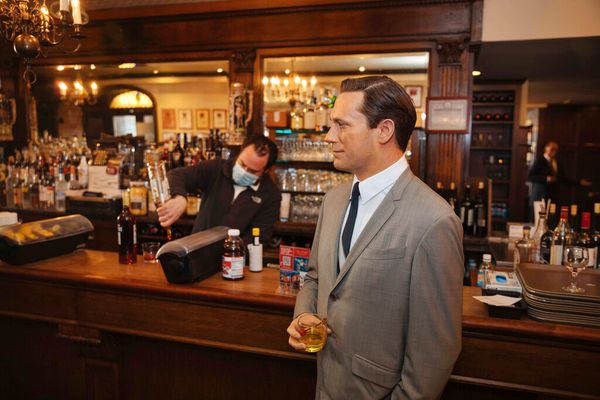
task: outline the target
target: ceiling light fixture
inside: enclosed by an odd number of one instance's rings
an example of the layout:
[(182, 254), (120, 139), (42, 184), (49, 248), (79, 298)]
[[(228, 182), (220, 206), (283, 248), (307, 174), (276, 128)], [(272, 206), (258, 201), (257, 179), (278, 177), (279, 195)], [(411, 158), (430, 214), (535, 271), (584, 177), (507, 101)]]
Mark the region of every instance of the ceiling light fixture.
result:
[(65, 70), (65, 66), (64, 65), (60, 65), (56, 67), (57, 71), (63, 71)]
[(473, 70), (472, 72), (472, 76), (477, 77), (475, 76), (479, 76), (481, 75), (481, 71), (477, 70)]
[(223, 68), (218, 68), (217, 71), (217, 73), (222, 73), (223, 72)]
[(44, 55), (44, 48), (55, 47), (61, 48), (64, 38), (68, 36), (75, 41), (75, 47), (67, 52), (74, 53), (79, 50), (83, 36), (81, 32), (81, 26), (87, 24), (89, 19), (86, 13), (81, 9), (80, 0), (62, 0), (53, 2), (48, 9), (46, 1), (34, 0), (0, 0), (0, 31), (7, 41), (12, 42), (14, 51), (24, 59), (26, 69), (23, 75), (23, 79), (30, 84), (34, 83), (37, 78), (35, 73), (31, 69), (31, 61), (40, 55)]
[(77, 106), (83, 105), (85, 103), (92, 105), (97, 103), (97, 99), (99, 88), (96, 82), (92, 80), (87, 86), (79, 79), (77, 79), (70, 84), (64, 81), (58, 81), (57, 84), (59, 89), (60, 99), (65, 102), (71, 103)]
[(134, 63), (123, 63), (117, 66), (119, 67), (117, 68), (122, 69), (131, 69), (136, 67), (136, 64)]
[(358, 70), (361, 72), (365, 72), (366, 68), (363, 66), (359, 66)]

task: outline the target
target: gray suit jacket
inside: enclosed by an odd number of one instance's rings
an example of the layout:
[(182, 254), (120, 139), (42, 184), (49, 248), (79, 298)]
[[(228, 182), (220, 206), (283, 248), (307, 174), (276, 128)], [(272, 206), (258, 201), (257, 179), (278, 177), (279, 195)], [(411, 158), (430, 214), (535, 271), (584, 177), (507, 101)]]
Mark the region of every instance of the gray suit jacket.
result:
[(343, 185), (329, 192), (323, 201), (304, 287), (298, 295), (294, 315), (311, 311), (327, 318), (333, 332), (324, 348), (318, 355), (317, 399), (435, 399), (441, 394), (460, 351), (461, 344), (463, 267), (462, 230), (460, 222), (448, 204), (407, 169), (393, 186), (352, 247), (341, 273), (337, 276), (338, 245), (342, 222), (351, 192), (351, 185)]

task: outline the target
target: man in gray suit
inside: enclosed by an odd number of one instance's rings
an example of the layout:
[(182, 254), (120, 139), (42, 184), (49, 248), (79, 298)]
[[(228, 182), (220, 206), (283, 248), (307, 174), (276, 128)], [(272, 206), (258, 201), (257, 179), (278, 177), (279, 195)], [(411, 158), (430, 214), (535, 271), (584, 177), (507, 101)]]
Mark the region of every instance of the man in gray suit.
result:
[(310, 313), (327, 319), (329, 335), (326, 345), (318, 355), (317, 399), (435, 399), (442, 393), (461, 348), (463, 258), (461, 224), (448, 204), (410, 171), (404, 153), (416, 119), (415, 109), (409, 96), (399, 84), (387, 77), (374, 76), (343, 81), (340, 94), (331, 113), (332, 126), (325, 139), (332, 144), (335, 168), (355, 174), (353, 185), (343, 185), (329, 192), (323, 201), (304, 287), (298, 295), (293, 320), (288, 328), (290, 346), (302, 351), (306, 348), (299, 340), (303, 332), (298, 325), (299, 316), (305, 322), (315, 318)]

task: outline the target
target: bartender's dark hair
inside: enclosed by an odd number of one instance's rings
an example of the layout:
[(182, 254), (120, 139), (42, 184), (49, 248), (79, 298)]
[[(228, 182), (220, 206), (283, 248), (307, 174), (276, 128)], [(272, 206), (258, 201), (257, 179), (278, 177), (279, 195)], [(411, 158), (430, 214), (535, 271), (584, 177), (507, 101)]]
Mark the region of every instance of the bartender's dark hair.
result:
[(405, 151), (416, 122), (416, 113), (414, 105), (411, 98), (400, 84), (386, 76), (368, 76), (366, 77), (345, 79), (341, 84), (341, 93), (348, 92), (363, 92), (364, 96), (361, 112), (367, 117), (369, 128), (374, 129), (383, 119), (391, 119), (395, 125), (395, 138), (401, 150)]
[(266, 137), (261, 135), (250, 135), (245, 141), (242, 146), (242, 150), (250, 145), (254, 145), (256, 153), (261, 157), (268, 154), (268, 161), (264, 170), (268, 170), (275, 162), (277, 158), (278, 154), (278, 150), (277, 146), (273, 141)]

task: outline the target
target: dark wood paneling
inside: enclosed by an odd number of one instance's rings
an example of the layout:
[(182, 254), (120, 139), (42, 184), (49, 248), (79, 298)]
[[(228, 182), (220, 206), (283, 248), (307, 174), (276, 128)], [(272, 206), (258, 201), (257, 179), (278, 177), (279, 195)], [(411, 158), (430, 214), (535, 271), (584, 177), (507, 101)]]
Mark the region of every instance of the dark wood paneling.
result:
[(600, 170), (597, 166), (600, 158), (600, 107), (595, 105), (589, 106), (569, 106), (555, 105), (540, 110), (538, 143), (537, 154), (542, 155), (545, 144), (550, 141), (558, 142), (560, 148), (557, 157), (559, 164), (567, 176), (576, 181), (587, 177), (594, 185), (590, 188), (562, 185), (560, 192), (559, 205), (566, 205), (572, 203), (580, 204), (581, 211), (590, 211), (594, 203), (600, 201)]

